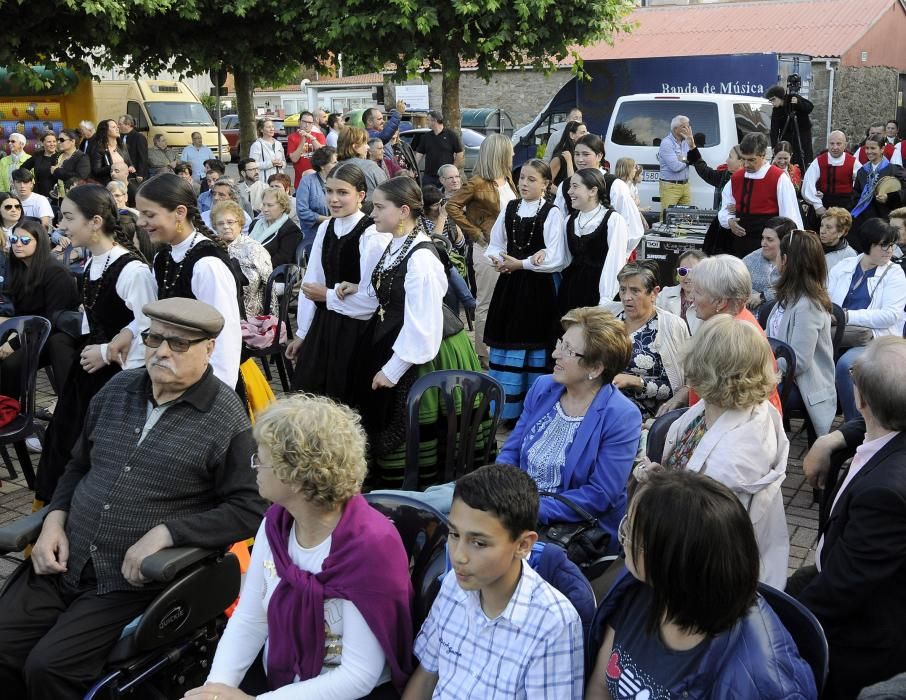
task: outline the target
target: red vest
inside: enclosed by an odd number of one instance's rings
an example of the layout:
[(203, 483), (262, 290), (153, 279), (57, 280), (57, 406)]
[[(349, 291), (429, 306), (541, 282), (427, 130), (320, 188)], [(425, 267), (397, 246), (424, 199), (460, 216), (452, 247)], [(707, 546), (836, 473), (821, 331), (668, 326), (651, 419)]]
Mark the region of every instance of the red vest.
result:
[[(888, 142), (885, 146), (883, 150), (883, 155), (889, 160), (892, 156), (896, 147)], [(863, 145), (857, 153), (860, 164), (864, 165), (864, 164), (868, 162), (867, 156), (865, 154), (865, 149)]]
[(816, 185), (816, 189), (825, 195), (842, 195), (851, 194), (853, 190), (853, 174), (855, 162), (855, 157), (848, 153), (844, 153), (844, 163), (839, 166), (829, 164), (829, 156), (826, 152), (819, 155), (816, 159), (819, 169), (819, 175)]
[(742, 216), (748, 215), (771, 216), (777, 216), (779, 212), (779, 203), (777, 197), (777, 188), (778, 182), (783, 172), (779, 167), (771, 165), (763, 179), (745, 178), (745, 169), (741, 168), (734, 173), (731, 179), (731, 189), (736, 205), (736, 214)]

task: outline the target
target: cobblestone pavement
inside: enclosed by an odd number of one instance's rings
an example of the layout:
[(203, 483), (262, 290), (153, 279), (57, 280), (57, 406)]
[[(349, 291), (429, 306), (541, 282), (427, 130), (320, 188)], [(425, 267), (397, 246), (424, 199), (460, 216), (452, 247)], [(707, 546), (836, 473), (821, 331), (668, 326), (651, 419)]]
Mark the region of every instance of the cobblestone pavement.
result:
[[(801, 422), (793, 420), (792, 424), (791, 443), (786, 480), (782, 487), (791, 542), (789, 562), (790, 573), (804, 564), (812, 564), (814, 560), (817, 532), (818, 507), (813, 502), (812, 489), (805, 481), (802, 469), (802, 459), (806, 451), (805, 432), (801, 430)], [(26, 485), (14, 451), (10, 449), (10, 455), (18, 473), (18, 478), (10, 480), (1, 465), (2, 485), (0, 485), (0, 524), (16, 519), (31, 512), (33, 495)], [(53, 399), (45, 376), (41, 373), (39, 379), (37, 403), (38, 407), (49, 406)], [(0, 558), (0, 583), (12, 572), (18, 561), (16, 557)], [(274, 371), (273, 387), (276, 393), (280, 393), (279, 381)], [(32, 455), (33, 466), (37, 467), (39, 455)]]

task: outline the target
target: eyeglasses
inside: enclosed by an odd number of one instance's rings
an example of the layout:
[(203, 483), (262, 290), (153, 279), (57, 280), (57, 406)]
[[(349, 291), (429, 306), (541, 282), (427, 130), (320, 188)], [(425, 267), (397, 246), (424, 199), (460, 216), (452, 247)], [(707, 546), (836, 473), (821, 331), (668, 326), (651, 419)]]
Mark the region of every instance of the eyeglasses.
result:
[(153, 349), (161, 346), (165, 340), (169, 347), (173, 352), (182, 353), (187, 352), (191, 346), (209, 340), (209, 338), (189, 339), (176, 336), (166, 336), (146, 330), (141, 333), (142, 342), (146, 346)]
[(15, 203), (17, 204), (9, 204), (3, 205), (3, 209), (7, 211), (16, 210), (21, 210), (22, 207), (21, 204)]
[(684, 277), (690, 273), (691, 272), (691, 268), (685, 267), (679, 267), (677, 268), (676, 269), (677, 273), (680, 277)]
[(246, 174), (247, 173), (256, 173), (260, 170), (259, 169), (258, 167), (249, 167), (245, 169)]
[(64, 137), (59, 137), (57, 140), (58, 143), (62, 143), (72, 140)]
[(308, 124), (314, 124), (314, 121), (312, 120), (302, 120), (301, 123)]
[(215, 223), (215, 226), (222, 227), (226, 226), (231, 228), (238, 225), (240, 221), (231, 219), (221, 220)]
[(625, 548), (626, 543), (631, 542), (629, 536), (629, 523), (628, 514), (626, 514), (620, 521), (617, 528), (618, 540), (620, 545)]
[(892, 251), (896, 244), (892, 242), (891, 243), (883, 244), (880, 243), (876, 244), (874, 244), (882, 250), (887, 251)]
[(576, 357), (584, 359), (585, 355), (576, 351), (567, 344), (563, 342), (563, 338), (559, 338), (556, 342), (556, 349), (564, 354), (569, 357), (576, 358)]
[(262, 469), (272, 468), (272, 465), (266, 465), (262, 464), (256, 453), (253, 453), (250, 460), (250, 468), (256, 471)]
[(24, 246), (30, 245), (29, 244), (36, 239), (32, 236), (22, 235), (16, 235), (14, 234), (9, 236), (9, 240), (12, 245), (20, 243)]

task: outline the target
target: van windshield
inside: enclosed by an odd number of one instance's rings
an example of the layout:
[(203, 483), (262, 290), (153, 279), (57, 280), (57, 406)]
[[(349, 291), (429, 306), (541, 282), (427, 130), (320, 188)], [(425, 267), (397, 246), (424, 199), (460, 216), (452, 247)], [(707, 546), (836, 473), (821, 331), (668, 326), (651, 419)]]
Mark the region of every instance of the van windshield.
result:
[(214, 122), (203, 106), (197, 102), (149, 102), (144, 103), (147, 109), (152, 124), (158, 126), (213, 126)]
[[(615, 121), (611, 139), (614, 144), (626, 146), (659, 146), (661, 141), (670, 131), (671, 120), (678, 115), (684, 115), (689, 118), (698, 146), (716, 145), (720, 141), (718, 109), (716, 103), (681, 100), (649, 100), (647, 101), (630, 101), (622, 103)], [(701, 142), (700, 134), (704, 134), (704, 141)]]

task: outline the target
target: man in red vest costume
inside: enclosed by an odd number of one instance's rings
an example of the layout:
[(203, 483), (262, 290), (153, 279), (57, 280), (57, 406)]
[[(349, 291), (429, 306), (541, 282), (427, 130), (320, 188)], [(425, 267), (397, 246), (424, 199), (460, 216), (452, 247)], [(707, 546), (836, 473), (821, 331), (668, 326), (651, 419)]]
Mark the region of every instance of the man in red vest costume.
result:
[(814, 160), (806, 171), (803, 180), (801, 191), (803, 200), (810, 204), (810, 209), (807, 224), (811, 229), (817, 231), (826, 209), (832, 207), (849, 208), (851, 201), (854, 181), (860, 167), (857, 158), (846, 151), (847, 141), (845, 134), (841, 131), (832, 131), (827, 140), (828, 149)]
[(894, 147), (894, 151), (892, 156), (889, 159), (892, 165), (897, 165), (901, 167), (906, 166), (906, 140), (898, 142)]
[[(883, 156), (892, 161), (894, 153), (894, 145), (886, 141), (886, 133), (885, 126), (882, 122), (877, 122), (872, 124), (869, 128), (866, 136), (866, 140), (873, 136), (880, 136), (884, 138), (886, 142), (883, 149)], [(865, 151), (864, 140), (863, 143), (855, 154), (860, 164), (863, 165), (868, 162), (868, 157)]]
[(767, 220), (778, 215), (790, 218), (800, 230), (803, 225), (794, 187), (788, 175), (779, 168), (768, 163), (765, 158), (768, 145), (768, 137), (759, 133), (750, 133), (745, 136), (739, 145), (743, 167), (735, 172), (722, 191), (722, 207), (718, 215), (720, 225), (730, 230), (730, 253), (741, 258), (760, 247), (764, 225)]

